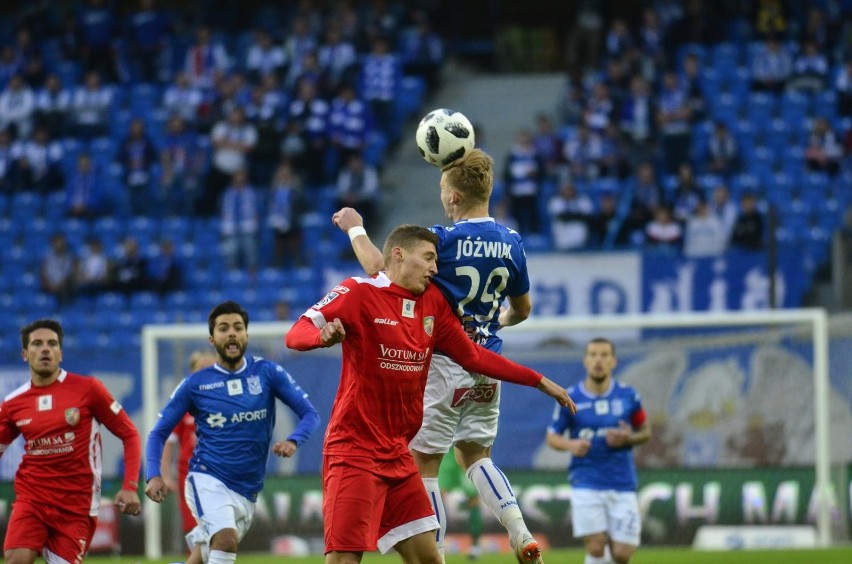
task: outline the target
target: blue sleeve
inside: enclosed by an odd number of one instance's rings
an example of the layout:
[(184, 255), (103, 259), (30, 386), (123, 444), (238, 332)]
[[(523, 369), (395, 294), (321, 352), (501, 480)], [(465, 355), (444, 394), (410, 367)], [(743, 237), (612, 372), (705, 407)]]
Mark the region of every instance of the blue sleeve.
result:
[(563, 435), (565, 432), (571, 425), (573, 421), (573, 417), (571, 413), (568, 409), (557, 404), (554, 410), (552, 420), (548, 428), (549, 432), (559, 435)]
[(160, 475), (161, 461), (165, 443), (172, 431), (191, 406), (190, 386), (186, 384), (188, 378), (183, 380), (173, 393), (171, 397), (159, 415), (157, 422), (147, 438), (146, 447), (146, 481)]
[(290, 374), (280, 365), (272, 364), (273, 368), (271, 379), (275, 396), (291, 409), (300, 419), (296, 429), (286, 438), (300, 446), (309, 439), (314, 430), (319, 426), (320, 418), (316, 409), (308, 399), (308, 394), (298, 385)]

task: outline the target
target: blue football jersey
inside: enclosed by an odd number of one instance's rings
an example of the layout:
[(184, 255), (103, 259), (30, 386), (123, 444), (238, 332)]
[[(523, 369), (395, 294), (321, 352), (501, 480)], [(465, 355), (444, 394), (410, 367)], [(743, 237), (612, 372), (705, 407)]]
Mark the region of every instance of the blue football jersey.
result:
[(503, 343), (495, 334), (499, 326), (498, 318), (501, 304), (506, 296), (519, 296), (529, 292), (529, 281), (525, 254), (520, 236), (517, 232), (499, 224), (491, 218), (460, 220), (450, 227), (436, 225), (430, 229), (439, 236), (438, 255), (438, 274), (433, 279), (476, 342), (495, 352), (500, 352)]
[(283, 367), (262, 358), (247, 356), (241, 369), (231, 372), (217, 364), (193, 373), (181, 382), (160, 414), (160, 418), (149, 436), (146, 447), (146, 480), (160, 475), (160, 464), (164, 444), (170, 433), (187, 411), (195, 417), (197, 442), (189, 467), (190, 471), (206, 473), (216, 477), (232, 490), (254, 501), (262, 488), (275, 419), (275, 398), (279, 399), (299, 417), (300, 421), (288, 439), (302, 445), (319, 424), (319, 415), (305, 393)]
[(569, 469), (569, 480), (573, 487), (601, 490), (636, 491), (637, 483), (632, 447), (612, 448), (606, 444), (606, 430), (619, 429), (619, 422), (623, 421), (632, 427), (645, 419), (639, 393), (632, 387), (614, 381), (609, 390), (603, 394), (596, 395), (588, 391), (582, 383), (568, 389), (568, 394), (576, 404), (577, 412), (574, 416), (568, 409), (557, 405), (549, 431), (561, 435), (568, 429), (571, 439), (583, 438), (591, 441), (591, 446), (585, 457), (572, 457)]

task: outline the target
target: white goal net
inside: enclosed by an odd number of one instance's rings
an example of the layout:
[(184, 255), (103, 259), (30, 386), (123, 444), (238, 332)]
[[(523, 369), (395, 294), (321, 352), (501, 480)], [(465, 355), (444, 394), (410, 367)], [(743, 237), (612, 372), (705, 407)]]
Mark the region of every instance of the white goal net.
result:
[[(792, 519), (815, 524), (821, 545), (849, 536), (849, 482), (844, 473), (852, 460), (852, 383), (847, 371), (852, 364), (852, 319), (839, 317), (830, 321), (822, 309), (659, 315), (602, 316), (583, 318), (535, 318), (504, 331), (504, 355), (542, 372), (567, 388), (584, 378), (581, 361), (585, 340), (599, 335), (615, 340), (619, 362), (615, 377), (639, 389), (652, 425), (653, 439), (635, 452), (641, 481), (643, 473), (666, 470), (703, 469), (745, 472), (741, 519), (771, 522), (793, 510)], [(277, 361), (291, 372), (319, 409), (324, 425), (293, 460), (269, 462), (269, 475), (317, 476), (320, 471), (322, 433), (337, 388), (340, 366), (339, 348), (302, 353), (286, 350), (282, 339), (291, 324), (250, 322), (248, 352)], [(553, 405), (534, 390), (506, 385), (501, 406), (500, 432), (494, 447), (494, 459), (503, 470), (534, 474), (565, 470), (566, 458), (543, 445)], [(186, 375), (188, 354), (197, 349), (209, 349), (207, 324), (145, 326), (142, 337), (145, 437), (174, 386)], [(145, 510), (146, 557), (156, 558), (176, 545), (158, 506), (148, 503)], [(783, 469), (807, 470), (809, 491), (798, 494), (801, 509), (792, 510), (784, 499)], [(747, 471), (776, 471), (777, 495), (762, 496)], [(673, 542), (675, 525), (665, 525), (666, 517), (647, 516), (649, 532), (658, 542)], [(288, 414), (280, 413), (275, 436), (285, 435), (291, 424)], [(640, 492), (640, 506), (654, 513), (654, 498)], [(704, 487), (705, 500), (713, 491)]]

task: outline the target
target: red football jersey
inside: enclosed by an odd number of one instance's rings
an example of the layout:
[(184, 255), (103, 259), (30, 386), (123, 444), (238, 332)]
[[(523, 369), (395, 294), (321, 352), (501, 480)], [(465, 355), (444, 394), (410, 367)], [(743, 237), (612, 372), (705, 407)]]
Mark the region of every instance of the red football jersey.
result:
[(187, 476), (189, 467), (189, 462), (192, 456), (196, 444), (195, 423), (194, 417), (187, 412), (173, 430), (172, 433), (178, 444), (177, 477), (180, 482)]
[(14, 485), (17, 499), (60, 507), (72, 513), (96, 516), (100, 504), (102, 463), (100, 429), (101, 423), (124, 442), (125, 474), (123, 489), (137, 490), (140, 465), (140, 443), (137, 430), (119, 403), (115, 401), (102, 383), (94, 378), (73, 374), (62, 370), (57, 380), (48, 386), (37, 387), (27, 383), (8, 395), (0, 407), (0, 453), (20, 434), (25, 438), (25, 453), (16, 475)]
[(343, 348), (343, 368), (324, 443), (324, 453), (364, 457), (386, 460), (408, 455), (408, 445), (421, 426), (423, 413), (423, 395), (432, 352), (437, 349), (454, 359), (466, 369), (500, 379), (536, 387), (541, 375), (472, 343), (437, 287), (430, 284), (422, 295), (417, 295), (391, 282), (382, 272), (373, 278), (351, 278), (336, 287), (303, 315), (286, 336), (287, 346), (300, 350), (322, 347), (318, 329), (338, 317), (346, 332)]

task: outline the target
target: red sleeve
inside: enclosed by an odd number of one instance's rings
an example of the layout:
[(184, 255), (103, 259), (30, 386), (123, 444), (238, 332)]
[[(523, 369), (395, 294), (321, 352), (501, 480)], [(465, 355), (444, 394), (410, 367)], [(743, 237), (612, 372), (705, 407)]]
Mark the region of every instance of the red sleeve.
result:
[(285, 337), (285, 345), (289, 348), (301, 351), (311, 350), (324, 347), (320, 337), (320, 330), (309, 318), (302, 316), (296, 322), (288, 332)]
[(320, 338), (320, 329), (325, 323), (339, 317), (347, 330), (352, 324), (346, 322), (352, 316), (352, 312), (357, 310), (358, 299), (357, 282), (350, 278), (330, 290), (324, 297), (305, 312), (293, 326), (285, 337), (285, 343), (288, 348), (304, 351), (325, 347)]
[(121, 489), (137, 491), (141, 465), (141, 446), (139, 434), (133, 423), (123, 408), (111, 395), (101, 382), (92, 377), (92, 410), (98, 422), (102, 424), (113, 434), (123, 441), (125, 475)]
[(20, 434), (17, 426), (9, 419), (7, 410), (3, 410), (3, 405), (0, 405), (0, 457), (2, 456), (7, 446), (13, 442), (16, 437)]
[(479, 373), (500, 380), (532, 387), (536, 387), (542, 379), (542, 375), (527, 367), (518, 364), (479, 345), (473, 343), (464, 331), (458, 319), (453, 313), (443, 296), (440, 296), (439, 317), (436, 321), (435, 331), (436, 335), (435, 349), (443, 352), (468, 371)]
[(644, 408), (641, 407), (633, 413), (631, 417), (631, 424), (634, 429), (640, 428), (645, 422), (647, 418)]

